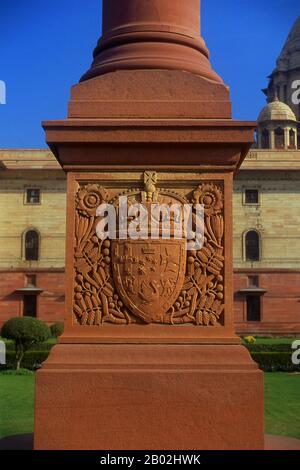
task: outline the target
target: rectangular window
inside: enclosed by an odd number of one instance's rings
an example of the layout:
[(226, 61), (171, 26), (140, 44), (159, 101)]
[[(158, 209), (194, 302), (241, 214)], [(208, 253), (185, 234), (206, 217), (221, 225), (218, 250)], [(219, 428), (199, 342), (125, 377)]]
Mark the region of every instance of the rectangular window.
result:
[(250, 322), (260, 322), (261, 320), (261, 296), (255, 295), (248, 295), (247, 297), (246, 295), (247, 313), (247, 321)]
[(255, 275), (251, 275), (253, 276), (248, 276), (248, 283), (249, 287), (259, 287), (259, 276)]
[(27, 189), (26, 192), (26, 203), (29, 204), (40, 204), (40, 189)]
[(36, 286), (36, 275), (34, 274), (27, 274), (26, 277), (26, 286)]
[(256, 189), (246, 189), (245, 192), (245, 203), (248, 204), (259, 204), (259, 191)]
[(37, 296), (35, 295), (24, 295), (23, 308), (23, 314), (24, 316), (35, 317), (37, 316)]

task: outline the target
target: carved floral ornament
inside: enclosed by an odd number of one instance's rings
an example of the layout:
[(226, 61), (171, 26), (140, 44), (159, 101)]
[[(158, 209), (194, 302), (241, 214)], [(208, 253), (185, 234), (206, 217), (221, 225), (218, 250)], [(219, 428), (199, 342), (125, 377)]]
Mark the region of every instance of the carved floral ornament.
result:
[(103, 188), (95, 184), (90, 184), (85, 186), (78, 191), (76, 195), (76, 203), (77, 211), (84, 216), (90, 217), (91, 216), (96, 216), (96, 211), (103, 201), (107, 201), (108, 197), (107, 191)]
[[(102, 325), (106, 323), (120, 324), (145, 323), (155, 323), (175, 325), (184, 324), (193, 324), (199, 326), (219, 326), (223, 324), (224, 302), (224, 241), (223, 192), (221, 183), (205, 182), (198, 187), (187, 201), (193, 204), (203, 204), (205, 228), (203, 249), (196, 251), (188, 251), (184, 250), (185, 240), (100, 240), (95, 233), (98, 220), (96, 213), (97, 207), (103, 202), (110, 202), (117, 206), (118, 194), (114, 191), (109, 192), (104, 188), (96, 184), (89, 184), (79, 187), (75, 201), (75, 250), (74, 254), (75, 286), (73, 310), (75, 322), (81, 325)], [(175, 201), (183, 203), (183, 197), (172, 191), (156, 189), (157, 177), (155, 172), (145, 172), (144, 188), (136, 188), (126, 192), (129, 201), (139, 201), (147, 203), (162, 200), (171, 203)]]

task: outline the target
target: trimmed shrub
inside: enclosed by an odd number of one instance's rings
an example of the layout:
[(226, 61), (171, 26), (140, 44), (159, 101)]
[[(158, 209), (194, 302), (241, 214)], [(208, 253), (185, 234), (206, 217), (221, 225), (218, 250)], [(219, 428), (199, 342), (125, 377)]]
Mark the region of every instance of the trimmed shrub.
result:
[(64, 323), (62, 322), (58, 322), (54, 324), (50, 327), (52, 337), (53, 337), (57, 338), (63, 334), (64, 330)]
[[(50, 351), (51, 349), (56, 343), (53, 339), (52, 339), (45, 341), (45, 342), (33, 344), (30, 349), (30, 351)], [(15, 344), (13, 341), (9, 341), (5, 340), (6, 346), (6, 351), (11, 351), (15, 352)]]
[(8, 339), (13, 340), (15, 344), (15, 352), (10, 351), (14, 354), (15, 358), (16, 369), (18, 370), (26, 352), (35, 344), (45, 341), (50, 338), (50, 329), (45, 323), (37, 319), (30, 317), (17, 317), (9, 319), (3, 326), (1, 332), (1, 337)]
[(292, 356), (293, 352), (289, 351), (290, 352), (251, 352), (251, 355), (254, 361), (258, 363), (260, 369), (266, 372), (273, 372), (277, 371), (288, 372), (300, 372), (300, 365), (293, 364), (292, 360)]

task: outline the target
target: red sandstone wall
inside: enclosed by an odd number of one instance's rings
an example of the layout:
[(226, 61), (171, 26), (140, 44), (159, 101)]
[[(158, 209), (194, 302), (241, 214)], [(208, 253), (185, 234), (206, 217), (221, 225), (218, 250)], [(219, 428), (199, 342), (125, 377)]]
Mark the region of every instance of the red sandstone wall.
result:
[(246, 320), (246, 303), (243, 296), (238, 293), (239, 289), (249, 287), (247, 273), (236, 273), (234, 277), (234, 303), (236, 328), (238, 333), (261, 333), (272, 334), (284, 333), (289, 334), (300, 333), (300, 272), (269, 271), (267, 272), (256, 272), (258, 273), (248, 272), (249, 276), (255, 274), (259, 276), (259, 287), (267, 291), (262, 300), (262, 322), (248, 323)]
[(20, 295), (15, 293), (16, 288), (24, 288), (24, 274), (22, 273), (4, 272), (6, 273), (1, 272), (0, 275), (0, 325), (10, 318), (21, 315), (22, 311), (21, 309), (22, 307), (20, 299)]
[(39, 302), (39, 314), (38, 318), (49, 323), (53, 323), (58, 321), (62, 321), (64, 317), (65, 287), (65, 277), (64, 273), (60, 272), (61, 273), (54, 272), (56, 273), (42, 273), (38, 275), (38, 279), (37, 283), (39, 288), (43, 289), (44, 292), (40, 295)]
[[(44, 272), (36, 273), (37, 287), (44, 290), (38, 298), (38, 318), (48, 323), (52, 323), (63, 320), (64, 316), (64, 272)], [(0, 272), (0, 326), (9, 318), (22, 315), (23, 305), (23, 295), (14, 291), (19, 288), (24, 288), (25, 284), (25, 274), (22, 272)]]

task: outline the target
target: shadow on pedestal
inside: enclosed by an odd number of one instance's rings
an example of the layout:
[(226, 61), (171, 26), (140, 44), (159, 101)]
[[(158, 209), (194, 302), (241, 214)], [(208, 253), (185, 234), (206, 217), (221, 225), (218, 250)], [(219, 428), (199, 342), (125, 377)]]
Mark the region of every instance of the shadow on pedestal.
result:
[(11, 436), (1, 439), (0, 442), (0, 450), (33, 450), (33, 441), (34, 435), (32, 434), (22, 434), (20, 435)]

